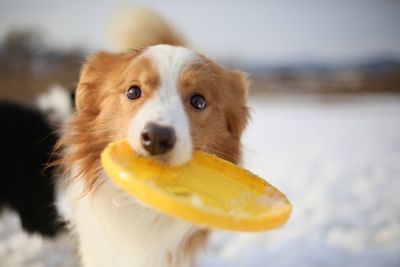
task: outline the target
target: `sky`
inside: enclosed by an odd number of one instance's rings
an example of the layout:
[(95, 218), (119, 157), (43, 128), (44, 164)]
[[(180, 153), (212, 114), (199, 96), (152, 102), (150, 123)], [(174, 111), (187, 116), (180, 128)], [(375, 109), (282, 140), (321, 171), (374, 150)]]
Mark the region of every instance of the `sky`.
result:
[(0, 0), (0, 41), (9, 30), (17, 28), (39, 28), (50, 45), (68, 48), (78, 46), (86, 48), (91, 51), (101, 49), (111, 49), (111, 44), (106, 32), (116, 11), (127, 6), (148, 6), (162, 14), (187, 37), (192, 46), (210, 56), (226, 60), (238, 60), (246, 63), (276, 63), (305, 61), (310, 62), (356, 62), (378, 57), (400, 57), (400, 0), (305, 0), (291, 1), (287, 0), (273, 1), (263, 0), (244, 1), (214, 0), (192, 1), (175, 0), (119, 1), (94, 0), (82, 1), (42, 0)]

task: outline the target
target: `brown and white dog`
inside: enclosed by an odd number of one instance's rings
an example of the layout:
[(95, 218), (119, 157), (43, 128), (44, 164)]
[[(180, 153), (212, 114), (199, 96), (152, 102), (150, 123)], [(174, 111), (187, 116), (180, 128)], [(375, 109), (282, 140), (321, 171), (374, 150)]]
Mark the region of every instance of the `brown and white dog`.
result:
[(140, 155), (152, 157), (171, 165), (182, 164), (190, 160), (194, 150), (200, 150), (215, 154), (234, 163), (239, 163), (241, 156), (241, 136), (249, 116), (246, 100), (247, 85), (245, 76), (240, 72), (222, 67), (206, 57), (187, 48), (165, 44), (158, 44), (122, 53), (99, 52), (92, 56), (83, 67), (76, 94), (76, 111), (65, 128), (59, 147), (63, 152), (61, 164), (65, 174), (58, 187), (61, 194), (58, 204), (78, 238), (83, 267), (177, 267), (192, 266), (196, 254), (206, 242), (209, 231), (165, 215), (143, 205), (116, 186), (105, 174), (100, 163), (100, 154), (108, 143), (124, 138), (128, 139), (134, 151)]

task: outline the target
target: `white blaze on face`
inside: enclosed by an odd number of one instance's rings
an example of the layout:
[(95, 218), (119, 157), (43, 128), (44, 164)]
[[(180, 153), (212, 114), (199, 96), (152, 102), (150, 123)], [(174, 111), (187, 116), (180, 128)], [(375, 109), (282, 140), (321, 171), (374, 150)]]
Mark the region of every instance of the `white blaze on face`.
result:
[(131, 121), (128, 134), (128, 140), (133, 149), (138, 153), (144, 155), (149, 155), (147, 151), (143, 148), (141, 141), (141, 133), (147, 123), (151, 122), (166, 126), (172, 127), (175, 131), (176, 137), (176, 142), (172, 150), (162, 157), (168, 163), (174, 165), (182, 164), (191, 159), (192, 153), (192, 144), (189, 121), (179, 93), (178, 84), (180, 74), (184, 66), (194, 61), (197, 57), (195, 53), (185, 48), (166, 45), (159, 45), (150, 47), (141, 55), (150, 58), (155, 65), (159, 76), (159, 85), (152, 97), (147, 101)]

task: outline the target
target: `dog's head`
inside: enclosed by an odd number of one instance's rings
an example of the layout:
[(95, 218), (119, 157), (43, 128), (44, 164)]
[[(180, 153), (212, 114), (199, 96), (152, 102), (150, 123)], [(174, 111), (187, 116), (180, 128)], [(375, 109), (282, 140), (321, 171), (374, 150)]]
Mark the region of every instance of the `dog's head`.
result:
[[(108, 143), (123, 138), (127, 138), (135, 152), (141, 155), (154, 157), (168, 164), (181, 164), (190, 160), (193, 150), (200, 150), (212, 153), (236, 163), (240, 160), (240, 138), (248, 119), (248, 110), (246, 106), (247, 85), (245, 76), (237, 71), (227, 69), (200, 55), (186, 48), (164, 45), (156, 45), (147, 48), (119, 54), (100, 52), (91, 57), (83, 68), (77, 91), (76, 100), (77, 111), (70, 124), (64, 143), (73, 147), (69, 160), (78, 161), (82, 172), (89, 176), (98, 170), (100, 154)], [(89, 186), (97, 183), (93, 177), (89, 182)]]

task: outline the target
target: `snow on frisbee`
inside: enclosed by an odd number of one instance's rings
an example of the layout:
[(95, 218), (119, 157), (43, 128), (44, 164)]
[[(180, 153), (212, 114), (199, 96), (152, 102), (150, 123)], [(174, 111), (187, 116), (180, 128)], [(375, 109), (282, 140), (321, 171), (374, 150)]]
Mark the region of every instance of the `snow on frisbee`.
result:
[(287, 221), (291, 212), (291, 205), (286, 196), (263, 179), (247, 170), (213, 155), (198, 151), (194, 153), (191, 161), (179, 166), (170, 166), (148, 157), (137, 156), (127, 141), (121, 140), (108, 145), (101, 155), (102, 164), (107, 174), (115, 183), (134, 197), (149, 206), (166, 214), (203, 227), (235, 231), (261, 231), (279, 227)]

